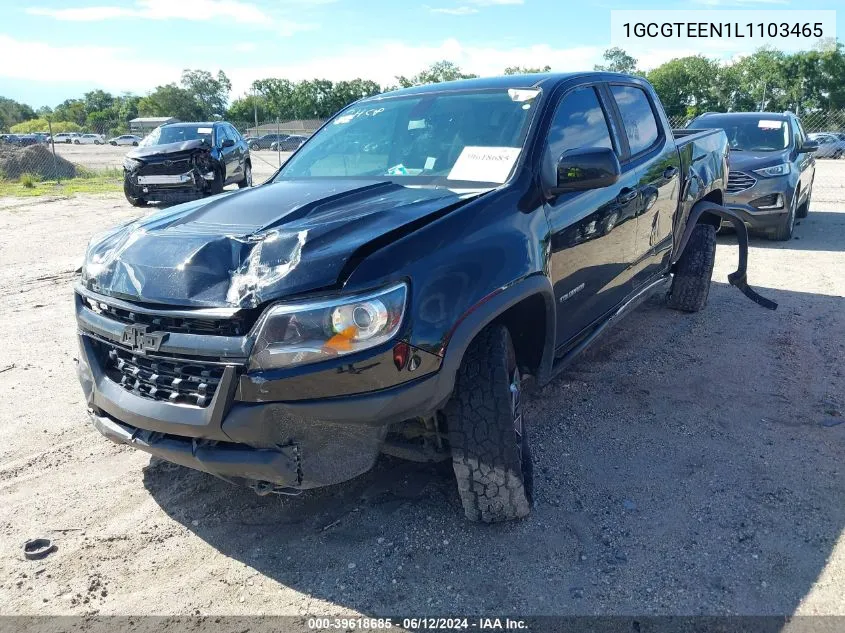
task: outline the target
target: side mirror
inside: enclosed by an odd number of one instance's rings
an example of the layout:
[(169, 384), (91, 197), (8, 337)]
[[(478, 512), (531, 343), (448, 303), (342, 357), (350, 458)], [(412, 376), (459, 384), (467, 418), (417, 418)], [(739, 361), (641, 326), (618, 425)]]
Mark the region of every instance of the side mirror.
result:
[(560, 157), (557, 164), (557, 185), (551, 189), (551, 194), (558, 194), (570, 191), (581, 191), (607, 187), (617, 182), (621, 174), (621, 167), (615, 152), (608, 148), (582, 148), (565, 152)]
[(223, 142), (221, 147), (224, 148), (232, 147), (235, 145), (235, 141), (232, 139), (225, 139)]
[(817, 151), (819, 147), (819, 145), (817, 141), (810, 140), (806, 140), (800, 148), (798, 152), (805, 153), (811, 153)]

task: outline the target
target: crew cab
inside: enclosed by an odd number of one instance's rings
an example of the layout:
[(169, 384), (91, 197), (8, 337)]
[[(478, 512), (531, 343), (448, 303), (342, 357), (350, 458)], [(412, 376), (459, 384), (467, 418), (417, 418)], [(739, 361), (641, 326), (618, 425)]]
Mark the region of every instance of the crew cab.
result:
[(417, 460), (451, 460), (465, 515), (488, 523), (527, 516), (533, 500), (529, 430), (523, 411), (525, 381), (546, 384), (607, 328), (654, 292), (666, 291), (670, 308), (699, 311), (707, 301), (715, 253), (715, 231), (723, 217), (736, 222), (741, 264), (728, 280), (761, 305), (776, 307), (746, 285), (747, 235), (742, 221), (721, 205), (728, 177), (728, 143), (722, 130), (673, 132), (652, 87), (643, 79), (620, 74), (591, 72), (478, 79), (411, 88), (361, 100), (338, 113), (289, 158), (270, 181), (260, 186), (174, 207), (93, 238), (74, 292), (80, 349), (78, 372), (94, 426), (110, 439), (265, 493), (288, 493), (342, 482), (369, 470), (381, 453)]
[(134, 149), (127, 154), (124, 160), (124, 191), (126, 199), (134, 206), (144, 206), (150, 200), (170, 202), (196, 198), (220, 193), (226, 185), (235, 183), (241, 188), (251, 187), (252, 183), (251, 160), (247, 144), (232, 125), (223, 121), (164, 124), (155, 129)]

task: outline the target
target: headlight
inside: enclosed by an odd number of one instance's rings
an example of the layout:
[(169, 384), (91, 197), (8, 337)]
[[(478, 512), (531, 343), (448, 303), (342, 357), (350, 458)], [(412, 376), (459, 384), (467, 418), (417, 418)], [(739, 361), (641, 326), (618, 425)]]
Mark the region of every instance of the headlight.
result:
[(123, 167), (128, 171), (132, 171), (141, 165), (140, 161), (127, 157), (124, 158)]
[(402, 323), (406, 303), (407, 285), (400, 283), (375, 292), (334, 298), (316, 302), (282, 303), (270, 307), (261, 318), (250, 364), (250, 370), (282, 368), (312, 363), (372, 348), (388, 341), (396, 335)]
[(790, 163), (785, 163), (753, 171), (757, 174), (763, 176), (770, 177), (786, 175), (790, 173)]

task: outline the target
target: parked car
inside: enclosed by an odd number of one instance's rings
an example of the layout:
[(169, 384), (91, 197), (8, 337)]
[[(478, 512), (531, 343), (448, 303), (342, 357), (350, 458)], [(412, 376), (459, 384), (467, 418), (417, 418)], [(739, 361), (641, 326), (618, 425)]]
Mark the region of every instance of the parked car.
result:
[(35, 145), (39, 143), (38, 137), (34, 134), (24, 134), (20, 135), (16, 135), (14, 144), (20, 147)]
[(138, 146), (143, 139), (143, 138), (136, 135), (131, 135), (127, 134), (114, 137), (108, 140), (108, 144), (115, 146), (129, 145), (134, 146)]
[(273, 141), (270, 146), (271, 151), (296, 151), (306, 141), (308, 137), (297, 135), (291, 135), (281, 141)]
[(15, 144), (16, 136), (18, 136), (14, 134), (10, 134), (6, 133), (7, 134), (0, 134), (0, 144), (6, 144), (11, 145)]
[[(720, 218), (732, 218), (739, 230), (740, 269), (728, 279), (757, 302), (775, 307), (746, 285), (747, 234), (738, 215), (720, 205), (727, 182), (728, 143), (723, 130), (673, 132), (651, 85), (641, 78), (611, 73), (587, 73), (489, 78), (416, 87), (358, 101), (342, 111), (263, 185), (148, 216), (91, 240), (74, 299), (81, 347), (78, 371), (94, 426), (109, 438), (176, 463), (251, 485), (258, 493), (286, 493), (342, 482), (371, 469), (380, 452), (423, 461), (451, 460), (466, 517), (489, 522), (526, 517), (532, 502), (532, 461), (523, 407), (523, 378), (530, 374), (542, 386), (609, 327), (653, 292), (668, 290), (668, 306), (692, 313), (704, 308), (709, 290)], [(614, 213), (619, 218), (608, 231), (599, 230)]]
[(282, 141), (288, 138), (289, 135), (285, 134), (278, 134), (275, 133), (271, 134), (266, 134), (259, 137), (251, 139), (249, 142), (249, 147), (251, 150), (270, 149), (273, 142)]
[(53, 142), (56, 144), (64, 143), (69, 144), (73, 142), (73, 140), (78, 138), (82, 136), (82, 134), (77, 132), (70, 132), (68, 133), (58, 133), (53, 136)]
[(247, 145), (235, 128), (229, 122), (208, 122), (174, 123), (160, 126), (150, 133), (137, 148), (130, 151), (124, 160), (124, 191), (127, 199), (133, 206), (143, 206), (150, 200), (169, 200), (201, 197), (205, 195), (220, 193), (226, 185), (236, 182), (241, 189), (252, 185), (251, 161)]
[(815, 169), (814, 153), (819, 146), (804, 133), (798, 117), (791, 113), (746, 112), (742, 113), (705, 113), (689, 123), (689, 129), (720, 128), (725, 129), (730, 145), (730, 178), (726, 192), (725, 204), (738, 214), (750, 229), (766, 234), (771, 240), (791, 240), (796, 218), (805, 218), (809, 212)]
[(43, 133), (34, 133), (34, 135), (39, 143), (49, 143), (51, 138), (49, 134), (45, 133), (41, 132)]
[(808, 134), (808, 138), (818, 144), (818, 148), (814, 155), (818, 158), (829, 158), (838, 159), (845, 155), (845, 141), (832, 133), (827, 133), (821, 132)]
[(104, 144), (105, 140), (104, 136), (100, 134), (94, 134), (91, 133), (87, 134), (83, 134), (78, 137), (73, 139), (73, 144)]

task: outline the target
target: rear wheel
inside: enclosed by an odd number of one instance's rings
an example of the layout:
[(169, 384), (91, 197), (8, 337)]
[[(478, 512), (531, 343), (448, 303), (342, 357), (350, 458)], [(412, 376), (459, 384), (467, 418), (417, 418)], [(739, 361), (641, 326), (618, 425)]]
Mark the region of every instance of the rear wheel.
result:
[(124, 181), (124, 193), (127, 200), (133, 207), (143, 207), (147, 205), (147, 200), (141, 196), (137, 190), (126, 178)]
[(712, 273), (715, 261), (716, 241), (716, 229), (710, 224), (698, 224), (693, 229), (688, 242), (676, 265), (671, 288), (668, 297), (668, 307), (687, 312), (696, 312), (701, 310), (706, 304), (711, 283)]
[(133, 141), (132, 144), (134, 146), (138, 146), (138, 142), (137, 141)]
[(75, 140), (74, 139), (73, 144), (75, 144), (79, 145), (80, 143), (80, 141), (79, 140)]
[(525, 429), (521, 398), (521, 379), (509, 331), (503, 325), (493, 325), (483, 330), (469, 346), (457, 375), (455, 390), (445, 409), (455, 474), (459, 493), (466, 516), (470, 520), (491, 523), (521, 518), (529, 515), (532, 502), (533, 471), (528, 440)]
[(800, 219), (806, 218), (808, 216), (812, 193), (812, 181), (809, 187), (808, 186), (807, 195), (805, 201), (797, 208), (796, 217)]
[(249, 144), (249, 148), (252, 150), (259, 150), (260, 148), (259, 144), (256, 142)]
[(244, 178), (238, 184), (238, 188), (246, 188), (252, 186), (252, 177), (251, 164), (247, 162), (244, 168)]

